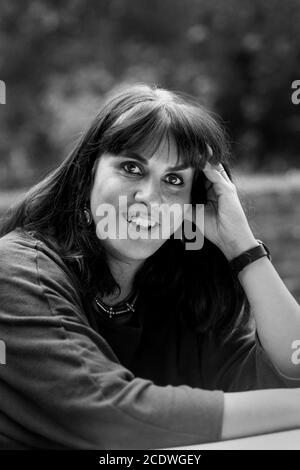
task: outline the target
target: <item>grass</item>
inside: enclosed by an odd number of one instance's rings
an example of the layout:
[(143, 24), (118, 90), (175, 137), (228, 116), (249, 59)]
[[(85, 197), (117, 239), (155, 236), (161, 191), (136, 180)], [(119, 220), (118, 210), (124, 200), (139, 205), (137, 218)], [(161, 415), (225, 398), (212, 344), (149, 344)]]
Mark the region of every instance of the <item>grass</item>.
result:
[[(262, 239), (269, 247), (271, 251), (273, 264), (287, 287), (300, 304), (300, 171), (293, 171), (280, 176), (273, 175), (247, 176), (236, 174), (235, 181), (239, 191), (241, 201), (252, 229), (256, 238)], [(22, 191), (0, 192), (0, 215), (20, 195)]]

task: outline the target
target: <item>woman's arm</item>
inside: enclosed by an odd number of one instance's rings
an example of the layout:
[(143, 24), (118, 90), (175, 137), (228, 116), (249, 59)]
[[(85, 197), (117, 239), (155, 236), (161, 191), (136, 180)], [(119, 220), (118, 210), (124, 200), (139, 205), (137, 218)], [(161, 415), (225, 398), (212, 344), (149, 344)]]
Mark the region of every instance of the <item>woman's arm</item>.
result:
[(222, 440), (280, 431), (289, 429), (300, 428), (300, 389), (274, 389), (235, 393), (228, 393), (224, 394), (224, 408), (223, 423), (221, 435)]
[[(293, 363), (292, 359), (294, 342), (300, 339), (300, 307), (280, 278), (270, 260), (265, 257), (255, 261), (243, 269), (238, 276), (250, 304), (255, 320), (260, 341), (273, 363), (282, 373), (290, 378), (300, 378), (300, 365)], [(258, 245), (249, 225), (239, 200), (236, 188), (222, 168), (213, 166), (208, 163), (203, 172), (212, 184), (208, 190), (208, 203), (205, 207), (205, 217), (204, 224), (205, 236), (220, 248), (229, 261), (249, 249)]]
[(272, 264), (266, 256), (259, 259), (247, 266), (239, 273), (238, 277), (249, 301), (255, 320), (258, 334), (262, 345), (268, 354), (273, 363), (277, 366), (282, 373), (290, 377), (300, 378), (300, 364), (292, 362), (292, 357), (294, 352), (293, 345), (295, 341), (300, 340), (300, 307), (286, 287)]
[[(7, 345), (7, 360), (5, 365), (0, 365), (0, 444), (14, 448), (29, 446), (36, 449), (140, 449), (189, 445), (220, 440), (224, 400), (222, 391), (209, 391), (184, 385), (174, 386), (160, 386), (147, 379), (137, 377), (121, 364), (105, 338), (90, 326), (77, 294), (76, 287), (69, 276), (61, 259), (49, 247), (23, 234), (11, 234), (0, 239), (0, 337)], [(5, 435), (5, 445), (1, 437)]]
[[(7, 345), (7, 363), (0, 368), (0, 447), (2, 435), (9, 436), (20, 445), (46, 449), (128, 449), (168, 447), (190, 445), (253, 433), (265, 432), (265, 423), (260, 422), (262, 403), (255, 412), (253, 407), (255, 392), (226, 394), (226, 407), (223, 419), (224, 393), (185, 386), (157, 386), (150, 381), (136, 377), (119, 363), (108, 343), (90, 327), (78, 302), (75, 288), (66, 274), (62, 261), (47, 247), (26, 237), (10, 235), (0, 240), (0, 327), (1, 337)], [(280, 404), (274, 400), (273, 391), (265, 391), (269, 409), (266, 418), (274, 419), (271, 431), (300, 426), (299, 411), (299, 390), (282, 390), (282, 400)], [(251, 421), (257, 424), (249, 428), (246, 418), (251, 423), (250, 413), (255, 413)], [(280, 413), (282, 421), (274, 420), (275, 413)], [(238, 401), (238, 397), (245, 397), (244, 401)]]

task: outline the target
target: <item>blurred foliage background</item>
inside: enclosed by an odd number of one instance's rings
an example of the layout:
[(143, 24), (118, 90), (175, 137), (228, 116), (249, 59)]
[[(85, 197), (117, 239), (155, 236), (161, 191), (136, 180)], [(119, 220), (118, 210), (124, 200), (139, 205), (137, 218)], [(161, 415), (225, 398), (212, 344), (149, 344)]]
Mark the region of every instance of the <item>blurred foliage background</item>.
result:
[(248, 213), (256, 233), (270, 243), (276, 265), (289, 288), (300, 298), (300, 224), (299, 220), (300, 178), (298, 151), (300, 142), (300, 107), (291, 102), (292, 82), (300, 78), (300, 0), (64, 0), (24, 0), (20, 1), (0, 0), (0, 79), (6, 83), (6, 105), (0, 105), (0, 210), (6, 207), (20, 190), (33, 184), (64, 158), (81, 132), (86, 128), (99, 107), (106, 93), (118, 86), (139, 81), (155, 83), (161, 86), (190, 93), (221, 117), (230, 135), (233, 149), (235, 172), (249, 176), (238, 180)]
[(0, 39), (0, 78), (5, 81), (7, 88), (7, 105), (1, 106), (0, 183), (2, 187), (28, 184), (44, 169), (48, 168), (65, 156), (68, 147), (86, 125), (99, 107), (104, 94), (119, 84), (137, 81), (155, 82), (162, 86), (190, 93), (221, 116), (230, 133), (239, 165), (246, 169), (278, 171), (298, 166), (298, 151), (300, 140), (300, 109), (291, 102), (291, 83), (300, 76), (300, 0), (131, 0), (25, 0), (19, 1), (1, 0)]

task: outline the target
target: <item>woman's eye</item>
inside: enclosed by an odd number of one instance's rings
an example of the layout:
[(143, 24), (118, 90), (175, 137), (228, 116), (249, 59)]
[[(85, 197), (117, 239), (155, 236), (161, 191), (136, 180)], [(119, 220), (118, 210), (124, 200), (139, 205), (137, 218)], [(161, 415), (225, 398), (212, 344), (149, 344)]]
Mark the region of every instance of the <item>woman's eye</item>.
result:
[(176, 185), (182, 185), (183, 183), (183, 179), (179, 177), (176, 175), (168, 175), (166, 179), (169, 184)]
[(122, 164), (122, 168), (128, 173), (133, 174), (142, 174), (141, 170), (137, 164), (131, 162), (127, 162), (127, 163)]

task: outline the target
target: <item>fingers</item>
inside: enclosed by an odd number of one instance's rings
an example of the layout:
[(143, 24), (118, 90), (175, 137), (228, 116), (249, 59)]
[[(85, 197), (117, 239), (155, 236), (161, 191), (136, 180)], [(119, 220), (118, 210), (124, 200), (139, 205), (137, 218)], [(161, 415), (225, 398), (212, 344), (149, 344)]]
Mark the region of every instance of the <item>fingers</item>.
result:
[(212, 157), (213, 153), (211, 146), (208, 144), (206, 144), (207, 149), (210, 157)]
[(208, 162), (206, 162), (206, 164), (203, 170), (204, 173), (209, 180), (214, 183), (219, 183), (228, 182), (232, 183), (224, 168), (222, 164), (213, 165)]
[[(227, 180), (230, 180), (228, 176), (226, 171), (221, 163), (215, 165), (210, 163), (208, 160), (207, 162), (204, 169), (205, 170), (215, 170), (220, 173), (221, 173), (224, 178), (227, 178)], [(210, 145), (208, 144), (206, 144), (207, 149), (208, 151), (209, 157), (210, 159), (213, 155), (213, 151)]]

